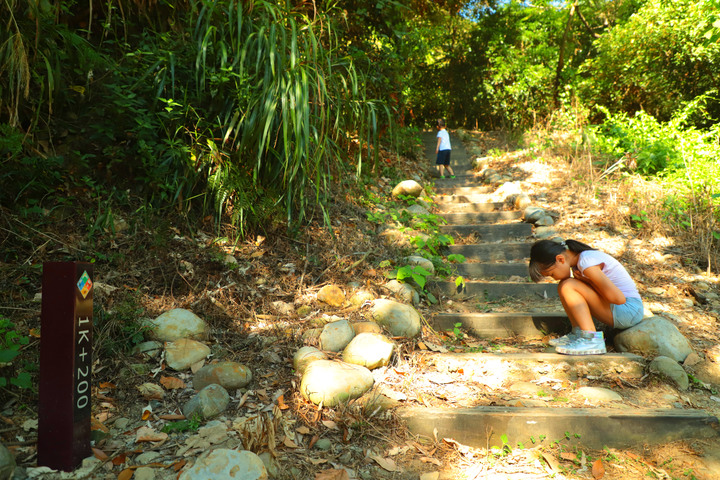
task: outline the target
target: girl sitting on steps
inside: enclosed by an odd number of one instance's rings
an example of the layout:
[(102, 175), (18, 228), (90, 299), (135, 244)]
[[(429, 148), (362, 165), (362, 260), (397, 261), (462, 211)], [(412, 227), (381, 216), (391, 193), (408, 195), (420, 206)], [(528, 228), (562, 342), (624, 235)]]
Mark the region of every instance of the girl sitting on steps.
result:
[(560, 338), (550, 340), (550, 345), (555, 346), (558, 353), (574, 355), (605, 354), (606, 350), (603, 332), (596, 332), (593, 318), (614, 328), (625, 329), (634, 326), (642, 320), (644, 311), (642, 301), (634, 282), (625, 269), (616, 259), (581, 242), (573, 240), (567, 240), (559, 243), (551, 240), (540, 240), (531, 247), (529, 270), (530, 277), (535, 283), (547, 276), (559, 281), (558, 288), (559, 297), (572, 325), (572, 332)]

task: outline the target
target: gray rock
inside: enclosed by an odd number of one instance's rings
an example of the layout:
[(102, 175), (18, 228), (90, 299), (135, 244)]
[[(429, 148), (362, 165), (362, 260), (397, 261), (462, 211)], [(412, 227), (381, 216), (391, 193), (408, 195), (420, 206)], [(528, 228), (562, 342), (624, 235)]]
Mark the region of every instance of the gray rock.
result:
[(361, 396), (371, 388), (374, 382), (372, 374), (367, 368), (342, 362), (326, 360), (316, 360), (308, 365), (302, 378), (300, 392), (303, 397), (316, 404), (331, 407), (341, 404)]
[(689, 341), (681, 334), (675, 325), (665, 318), (659, 316), (655, 316), (643, 320), (638, 324), (617, 334), (614, 339), (615, 348), (621, 352), (630, 352), (649, 357), (656, 356), (667, 356), (678, 362), (683, 362), (692, 351)]
[(689, 386), (689, 379), (687, 374), (680, 364), (671, 358), (664, 356), (658, 356), (649, 364), (649, 371), (660, 375), (673, 381), (680, 390), (687, 390)]
[(404, 259), (407, 264), (411, 266), (419, 266), (423, 268), (428, 271), (431, 275), (435, 275), (435, 268), (432, 261), (421, 256), (413, 255), (415, 256), (409, 256)]
[(358, 335), (361, 333), (382, 333), (382, 327), (375, 322), (369, 321), (365, 321), (363, 322), (357, 322), (352, 324), (354, 330), (356, 335)]
[(334, 285), (326, 285), (318, 291), (317, 297), (318, 301), (320, 301), (334, 307), (339, 307), (343, 305), (345, 301), (345, 295), (343, 291), (338, 286)]
[(262, 461), (270, 478), (278, 478), (279, 474), (279, 471), (277, 463), (274, 459), (270, 452), (263, 452), (258, 455)]
[(132, 479), (135, 480), (155, 480), (155, 469), (151, 467), (138, 467), (134, 472)]
[(131, 352), (134, 355), (139, 355), (144, 354), (152, 358), (157, 357), (163, 349), (163, 344), (159, 341), (147, 341), (139, 344), (134, 347)]
[(537, 239), (547, 239), (554, 236), (558, 233), (554, 228), (546, 226), (539, 226), (535, 228), (534, 234)]
[(201, 390), (211, 384), (216, 384), (220, 385), (227, 390), (234, 390), (247, 386), (252, 380), (252, 371), (246, 366), (236, 362), (228, 361), (224, 361), (204, 366), (196, 372), (193, 378), (193, 387), (197, 390)]
[(7, 480), (12, 478), (16, 468), (16, 462), (14, 457), (4, 444), (0, 444), (0, 480)]
[(370, 314), (371, 318), (390, 332), (392, 336), (403, 336), (411, 338), (419, 334), (421, 330), (421, 318), (416, 309), (411, 306), (391, 300), (383, 299), (376, 299), (370, 309)]
[(545, 215), (535, 221), (534, 223), (536, 226), (540, 226), (545, 227), (554, 225), (554, 219), (549, 215)]
[(199, 317), (190, 311), (185, 309), (177, 308), (164, 313), (153, 320), (147, 320), (146, 324), (151, 337), (160, 341), (169, 342), (184, 338), (202, 339), (205, 338), (208, 330), (206, 323)]
[(317, 360), (327, 360), (327, 355), (323, 352), (314, 347), (308, 346), (304, 346), (297, 351), (293, 358), (293, 366), (296, 371), (297, 372), (302, 375), (305, 371), (310, 363)]
[(399, 195), (403, 195), (415, 197), (419, 197), (423, 191), (423, 187), (417, 181), (413, 180), (404, 180), (395, 186), (392, 191), (392, 197), (398, 197)]
[(532, 201), (528, 195), (524, 193), (521, 193), (515, 197), (513, 203), (515, 209), (520, 210), (524, 209), (531, 205)]
[(362, 305), (366, 301), (371, 301), (375, 299), (375, 295), (368, 291), (363, 289), (359, 289), (354, 291), (350, 297), (349, 302), (353, 306), (357, 306)]
[(215, 449), (206, 454), (200, 456), (192, 467), (183, 470), (177, 480), (268, 480), (268, 474), (262, 459), (252, 452), (226, 449)]
[(429, 210), (422, 206), (418, 204), (413, 204), (406, 209), (407, 212), (413, 215), (429, 215)]
[(319, 341), (320, 336), (323, 330), (324, 329), (318, 328), (313, 328), (306, 330), (302, 333), (301, 338), (304, 342), (310, 342)]
[(592, 387), (584, 386), (577, 389), (577, 394), (593, 404), (618, 401), (618, 402), (623, 400), (622, 396), (613, 391), (612, 390), (600, 387)]
[(317, 450), (329, 451), (332, 449), (333, 443), (329, 438), (321, 438), (315, 443), (314, 448), (319, 449)]
[(397, 299), (405, 303), (416, 305), (419, 303), (419, 295), (415, 289), (409, 284), (395, 280), (391, 280), (384, 286), (394, 294)]
[(325, 325), (319, 338), (321, 349), (334, 352), (342, 351), (352, 339), (355, 335), (354, 330), (347, 320), (342, 319)]
[(133, 463), (136, 465), (146, 465), (151, 463), (162, 455), (158, 452), (154, 451), (149, 451), (140, 454), (136, 457)]
[(379, 333), (361, 333), (353, 338), (343, 351), (342, 357), (345, 362), (357, 365), (361, 365), (371, 370), (379, 367), (388, 365), (393, 352), (395, 348), (395, 344), (385, 336)]
[(542, 218), (547, 215), (544, 209), (534, 206), (530, 206), (525, 208), (523, 212), (523, 220), (528, 223), (534, 223)]
[(206, 358), (210, 353), (210, 348), (206, 345), (200, 342), (190, 339), (185, 338), (172, 342), (165, 343), (165, 359), (168, 367), (178, 371), (186, 370), (192, 365)]
[(228, 406), (230, 399), (228, 392), (222, 386), (215, 384), (211, 384), (201, 390), (186, 403), (182, 409), (183, 415), (187, 418), (192, 418), (195, 414), (199, 414), (204, 419), (210, 419), (222, 413)]

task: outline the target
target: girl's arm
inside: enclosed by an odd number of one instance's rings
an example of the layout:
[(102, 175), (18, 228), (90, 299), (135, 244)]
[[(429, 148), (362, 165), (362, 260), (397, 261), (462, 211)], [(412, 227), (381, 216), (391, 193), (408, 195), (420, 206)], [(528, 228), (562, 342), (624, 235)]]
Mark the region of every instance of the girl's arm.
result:
[(600, 264), (586, 268), (580, 275), (578, 279), (588, 283), (604, 298), (610, 303), (618, 305), (624, 304), (626, 301), (626, 297), (610, 279), (603, 273)]
[(439, 147), (442, 141), (440, 137), (438, 135), (437, 139), (436, 152), (435, 152), (436, 154), (439, 153)]

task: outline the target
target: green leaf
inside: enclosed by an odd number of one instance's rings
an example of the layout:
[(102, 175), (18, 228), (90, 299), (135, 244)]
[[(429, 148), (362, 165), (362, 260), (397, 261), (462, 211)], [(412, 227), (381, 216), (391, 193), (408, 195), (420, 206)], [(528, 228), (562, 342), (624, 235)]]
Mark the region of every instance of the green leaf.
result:
[(10, 383), (20, 388), (27, 389), (32, 387), (31, 375), (27, 372), (20, 372), (16, 378), (11, 378)]
[(14, 358), (18, 356), (20, 352), (17, 350), (0, 350), (0, 363), (7, 363), (11, 362)]

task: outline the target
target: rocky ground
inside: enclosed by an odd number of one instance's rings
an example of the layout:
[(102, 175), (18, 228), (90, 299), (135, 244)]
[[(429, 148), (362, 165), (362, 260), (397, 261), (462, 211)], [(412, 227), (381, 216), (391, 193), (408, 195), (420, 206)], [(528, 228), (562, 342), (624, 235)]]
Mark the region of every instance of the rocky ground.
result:
[[(37, 470), (37, 393), (31, 389), (2, 389), (2, 439), (20, 466), (14, 478), (175, 478), (208, 449), (241, 447), (261, 455), (274, 479), (459, 479), (604, 478), (636, 480), (647, 478), (710, 479), (720, 466), (712, 458), (720, 446), (707, 440), (674, 443), (658, 447), (596, 451), (581, 449), (562, 439), (548, 444), (470, 448), (447, 438), (417, 438), (405, 430), (389, 409), (368, 408), (362, 401), (332, 408), (316, 406), (300, 396), (291, 358), (304, 343), (301, 334), (332, 314), (353, 321), (366, 319), (364, 309), (317, 302), (317, 292), (326, 285), (337, 285), (347, 292), (359, 286), (379, 297), (388, 295), (386, 274), (404, 253), (380, 241), (366, 215), (388, 200), (395, 182), (418, 174), (430, 185), (427, 161), (387, 157), (385, 161), (398, 171), (398, 178), (383, 178), (363, 192), (346, 185), (333, 204), (331, 229), (316, 221), (295, 237), (276, 227), (254, 233), (239, 243), (219, 238), (209, 225), (202, 231), (188, 229), (179, 216), (145, 222), (121, 213), (116, 234), (97, 232), (91, 236), (81, 217), (48, 215), (39, 230), (17, 211), (2, 207), (0, 246), (5, 255), (0, 267), (0, 314), (15, 323), (14, 330), (30, 338), (20, 357), (34, 377), (38, 362), (41, 263), (70, 254), (81, 260), (95, 258), (95, 352), (93, 380), (93, 456), (68, 475)], [(492, 167), (521, 183), (526, 192), (554, 215), (558, 235), (591, 243), (620, 258), (637, 281), (650, 309), (674, 320), (702, 360), (718, 360), (719, 277), (702, 269), (690, 246), (652, 232), (632, 229), (617, 183), (598, 179), (581, 160), (570, 161), (563, 153), (520, 148), (498, 134), (477, 133), (466, 141), (493, 153)], [(183, 422), (182, 409), (193, 395), (193, 370), (173, 371), (160, 356), (131, 353), (145, 339), (141, 318), (153, 318), (173, 308), (187, 308), (209, 323), (211, 360), (230, 360), (249, 367), (253, 382), (232, 392), (227, 410), (210, 422)], [(425, 327), (420, 339), (399, 341), (392, 363), (379, 374), (381, 388), (395, 392), (394, 401), (422, 405), (456, 405), (483, 397), (483, 386), (439, 377), (429, 383), (416, 381), (427, 368), (422, 356), (433, 347), (459, 351), (513, 351), (519, 340), (478, 341), (460, 331), (440, 332)], [(696, 379), (684, 393), (650, 374), (637, 384), (623, 386), (628, 402), (643, 404), (671, 396), (679, 404), (720, 414), (719, 386)], [(556, 301), (538, 299), (531, 305), (519, 305), (512, 299), (490, 302), (440, 300), (440, 305), (421, 304), (417, 309), (428, 318), (435, 311), (499, 311), (558, 310)], [(2, 375), (13, 376), (20, 365), (15, 361)], [(147, 383), (160, 387), (159, 391), (138, 388)]]

